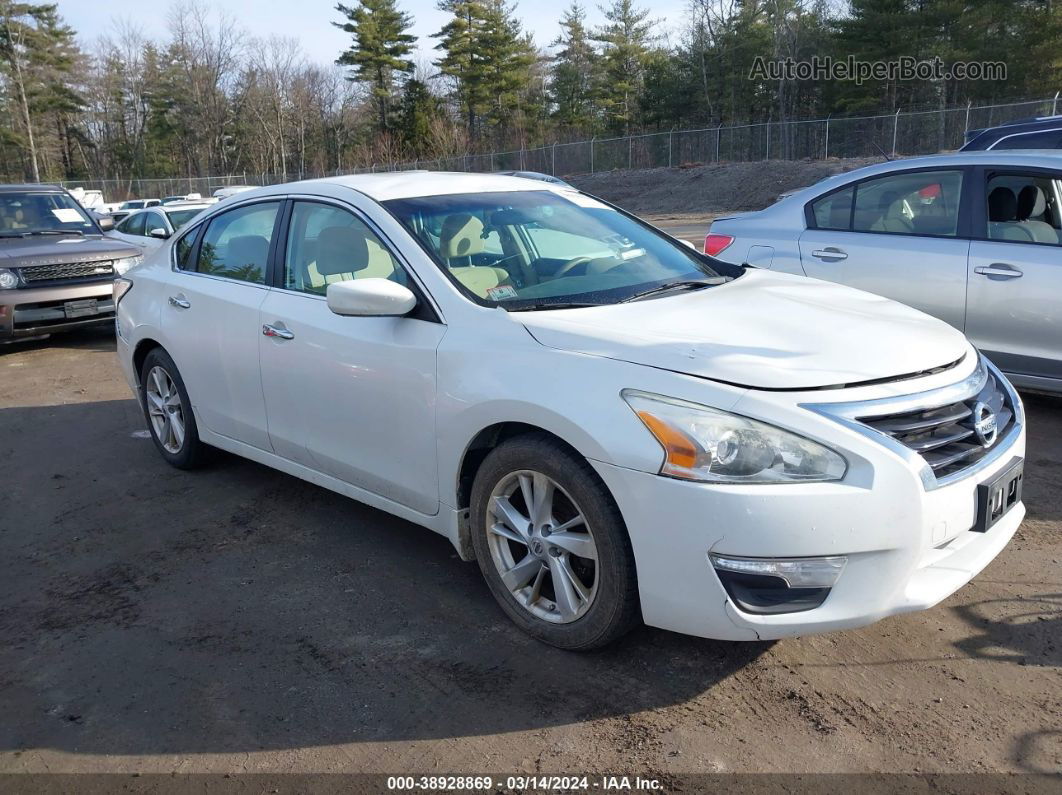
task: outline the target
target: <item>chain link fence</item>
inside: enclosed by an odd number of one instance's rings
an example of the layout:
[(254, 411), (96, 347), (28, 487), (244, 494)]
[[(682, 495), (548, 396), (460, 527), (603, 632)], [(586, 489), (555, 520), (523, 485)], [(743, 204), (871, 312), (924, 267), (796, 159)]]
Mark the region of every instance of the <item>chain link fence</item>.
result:
[(1024, 118), (1057, 114), (1062, 102), (1062, 91), (1051, 98), (985, 106), (968, 105), (941, 109), (868, 116), (852, 116), (666, 131), (614, 138), (602, 138), (510, 151), (470, 154), (434, 159), (372, 164), (367, 167), (327, 174), (244, 174), (207, 177), (79, 181), (62, 183), (69, 188), (100, 189), (108, 202), (134, 197), (158, 197), (196, 193), (209, 197), (217, 188), (235, 185), (262, 185), (282, 183), (296, 179), (349, 174), (422, 169), (442, 171), (485, 172), (517, 170), (536, 171), (560, 177), (621, 169), (644, 169), (724, 162), (870, 157), (886, 153), (893, 157), (927, 154), (958, 149), (964, 142), (966, 132)]

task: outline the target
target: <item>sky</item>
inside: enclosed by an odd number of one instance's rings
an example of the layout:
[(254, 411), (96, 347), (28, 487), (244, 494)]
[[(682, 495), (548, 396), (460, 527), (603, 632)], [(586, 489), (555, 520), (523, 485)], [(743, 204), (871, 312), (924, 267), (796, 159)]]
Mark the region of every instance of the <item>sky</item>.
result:
[[(328, 24), (341, 18), (335, 10), (336, 0), (214, 0), (208, 4), (233, 16), (252, 36), (266, 38), (274, 34), (298, 38), (308, 58), (319, 63), (331, 63), (348, 44), (349, 35)], [(165, 39), (169, 0), (57, 0), (60, 14), (77, 32), (82, 45), (90, 48), (99, 37), (113, 30), (115, 20), (129, 20), (151, 39)], [(558, 22), (571, 0), (517, 0), (517, 14), (525, 29), (532, 31), (539, 47), (546, 48), (559, 32)], [(428, 37), (444, 25), (448, 15), (436, 10), (436, 0), (399, 0), (400, 7), (415, 18), (413, 33), (422, 39), (418, 43), (421, 58), (437, 57), (432, 49), (436, 42)], [(643, 0), (644, 6), (653, 8), (653, 18), (667, 20), (657, 30), (680, 27), (685, 18), (686, 0)], [(594, 1), (582, 0), (588, 11), (588, 22), (594, 26), (604, 20)], [(357, 0), (347, 0), (346, 5), (353, 5)]]

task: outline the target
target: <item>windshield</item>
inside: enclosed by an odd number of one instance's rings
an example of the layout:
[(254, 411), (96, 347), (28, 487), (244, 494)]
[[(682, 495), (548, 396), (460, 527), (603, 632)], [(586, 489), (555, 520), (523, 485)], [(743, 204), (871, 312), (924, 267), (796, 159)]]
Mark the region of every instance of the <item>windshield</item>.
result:
[(56, 233), (95, 234), (98, 230), (81, 206), (68, 194), (56, 192), (0, 193), (0, 235), (7, 236)]
[(675, 240), (575, 190), (569, 191), (521, 191), (421, 197), (383, 202), (387, 209), (413, 234), (448, 276), (479, 303), (514, 310), (562, 305), (608, 304), (667, 289), (669, 285), (704, 286), (741, 274), (741, 268), (706, 258)]
[(123, 202), (118, 209), (125, 210), (135, 210), (144, 208), (145, 204), (145, 200), (132, 200)]
[(167, 210), (167, 214), (174, 229), (177, 230), (181, 228), (196, 216), (202, 212), (203, 208), (194, 208), (192, 209), (172, 210)]

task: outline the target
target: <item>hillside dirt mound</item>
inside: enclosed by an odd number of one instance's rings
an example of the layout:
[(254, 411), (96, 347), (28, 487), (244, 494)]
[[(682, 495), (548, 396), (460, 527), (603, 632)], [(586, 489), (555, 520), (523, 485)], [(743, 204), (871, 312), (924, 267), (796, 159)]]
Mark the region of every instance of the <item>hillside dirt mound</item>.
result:
[(775, 160), (754, 162), (720, 163), (700, 166), (605, 172), (565, 177), (576, 187), (638, 214), (669, 217), (700, 217), (724, 212), (762, 209), (774, 202), (781, 193), (805, 187), (829, 176), (878, 162), (880, 158), (816, 161), (789, 161)]

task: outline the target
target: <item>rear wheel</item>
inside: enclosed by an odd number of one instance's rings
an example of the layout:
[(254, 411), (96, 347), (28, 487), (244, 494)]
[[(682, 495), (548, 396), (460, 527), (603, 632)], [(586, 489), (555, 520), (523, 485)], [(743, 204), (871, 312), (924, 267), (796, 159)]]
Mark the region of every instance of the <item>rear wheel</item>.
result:
[(196, 423), (186, 389), (172, 358), (162, 348), (154, 348), (145, 358), (141, 371), (141, 401), (153, 441), (163, 458), (173, 466), (183, 469), (193, 469), (205, 462), (207, 448), (199, 439)]
[(633, 554), (621, 515), (604, 486), (587, 462), (550, 437), (530, 435), (513, 438), (492, 451), (479, 469), (473, 487), (471, 510), (473, 541), (481, 570), (496, 600), (515, 623), (537, 639), (562, 648), (582, 650), (603, 646), (621, 636), (637, 622), (639, 615)]

